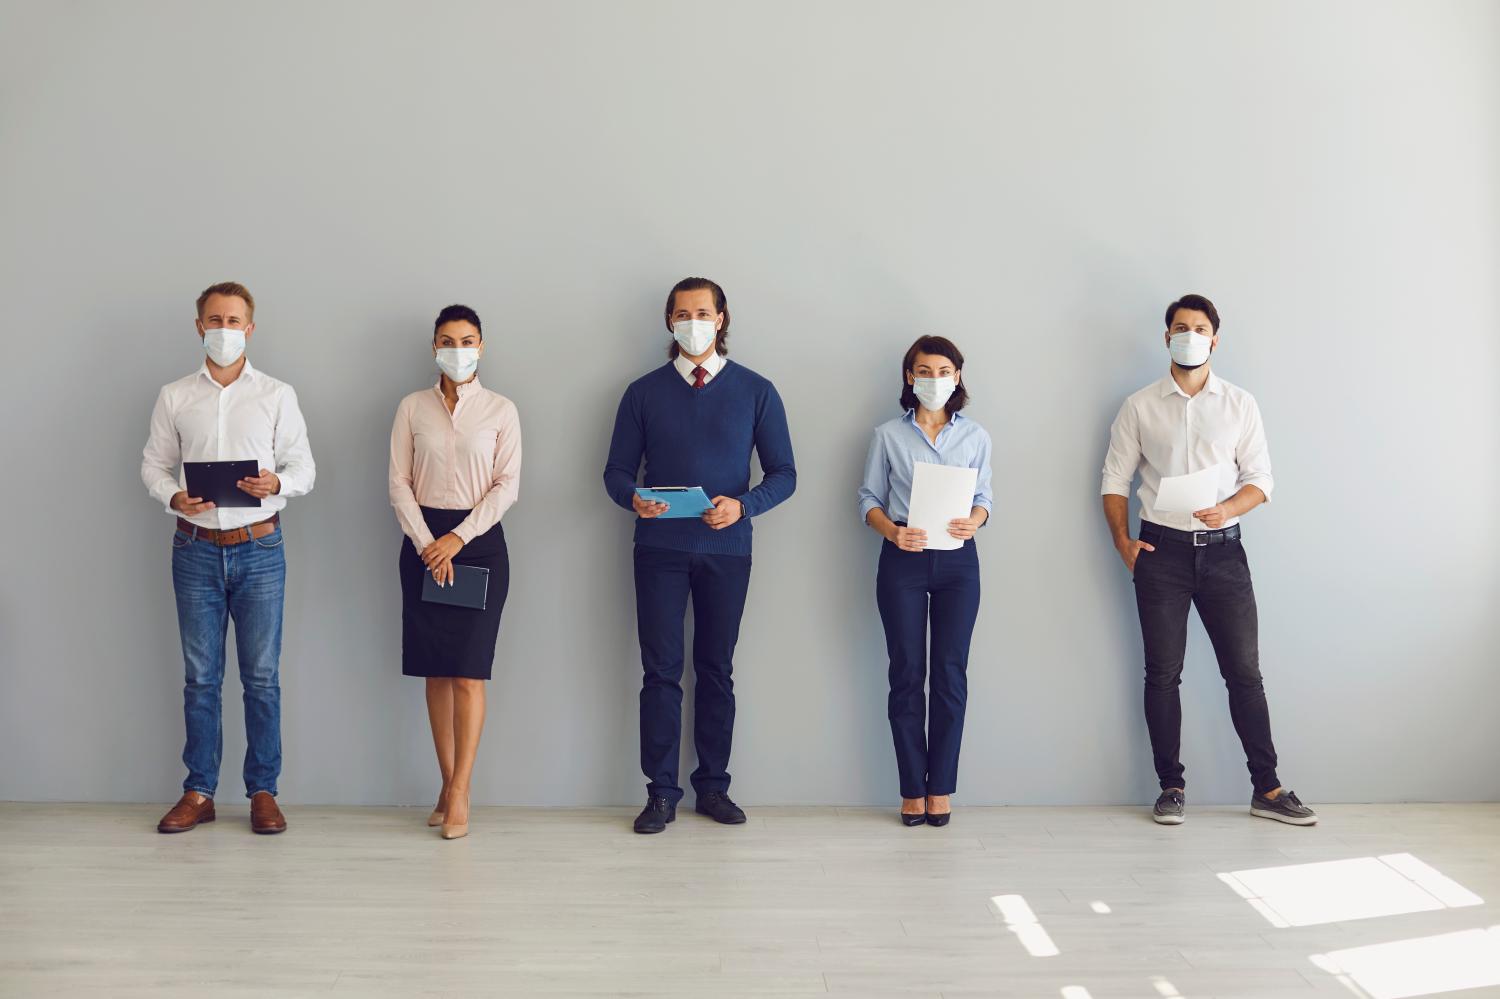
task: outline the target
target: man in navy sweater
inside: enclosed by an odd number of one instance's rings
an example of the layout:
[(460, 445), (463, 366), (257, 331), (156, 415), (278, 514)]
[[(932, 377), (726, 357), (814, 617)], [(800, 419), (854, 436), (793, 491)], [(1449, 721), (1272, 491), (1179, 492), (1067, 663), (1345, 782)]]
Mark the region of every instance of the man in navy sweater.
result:
[[(743, 824), (746, 815), (728, 796), (728, 767), (735, 711), (731, 667), (751, 571), (752, 519), (787, 499), (795, 489), (796, 474), (784, 406), (771, 381), (726, 358), (730, 317), (724, 292), (714, 281), (689, 277), (672, 287), (663, 316), (673, 336), (668, 363), (629, 384), (618, 410), (604, 474), (605, 489), (617, 505), (636, 513), (634, 568), (639, 639), (644, 676), (640, 699), (641, 766), (648, 781), (648, 803), (633, 824), (636, 833), (660, 833), (673, 819), (684, 790), (678, 785), (685, 616), (689, 596), (694, 610), (693, 660), (696, 680), (694, 741), (699, 764), (691, 776), (698, 811), (724, 824)], [(714, 505), (699, 518), (660, 519), (669, 506), (645, 501), (636, 492), (643, 457), (647, 486), (702, 486)], [(759, 457), (763, 480), (751, 489), (749, 461), (752, 449)]]

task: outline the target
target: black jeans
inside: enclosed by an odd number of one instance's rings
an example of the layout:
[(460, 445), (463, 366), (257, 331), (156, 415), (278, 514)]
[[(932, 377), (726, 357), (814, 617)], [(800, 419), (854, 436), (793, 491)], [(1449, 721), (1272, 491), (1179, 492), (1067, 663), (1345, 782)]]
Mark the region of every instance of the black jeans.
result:
[(1145, 669), (1144, 705), (1155, 766), (1162, 788), (1185, 787), (1180, 754), (1181, 709), (1179, 692), (1185, 652), (1189, 603), (1194, 605), (1211, 641), (1228, 691), (1231, 719), (1243, 746), (1255, 793), (1265, 793), (1280, 786), (1258, 656), (1258, 620), (1250, 570), (1240, 541), (1198, 547), (1162, 537), (1160, 526), (1143, 521), (1139, 538), (1155, 547), (1155, 551), (1141, 551), (1136, 562), (1134, 582), (1144, 647)]

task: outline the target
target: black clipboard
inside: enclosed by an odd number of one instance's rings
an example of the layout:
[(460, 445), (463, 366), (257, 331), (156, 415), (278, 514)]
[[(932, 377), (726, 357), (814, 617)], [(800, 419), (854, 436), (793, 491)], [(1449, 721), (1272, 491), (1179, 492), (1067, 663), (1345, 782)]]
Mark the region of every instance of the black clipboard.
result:
[(262, 507), (262, 501), (238, 488), (237, 484), (241, 479), (257, 477), (259, 473), (258, 462), (254, 460), (183, 462), (187, 494), (214, 503), (217, 508)]
[(478, 610), (484, 610), (486, 605), (488, 580), (490, 572), (488, 568), (453, 563), (454, 578), (450, 585), (439, 586), (429, 570), (424, 574), (422, 601), (444, 604)]

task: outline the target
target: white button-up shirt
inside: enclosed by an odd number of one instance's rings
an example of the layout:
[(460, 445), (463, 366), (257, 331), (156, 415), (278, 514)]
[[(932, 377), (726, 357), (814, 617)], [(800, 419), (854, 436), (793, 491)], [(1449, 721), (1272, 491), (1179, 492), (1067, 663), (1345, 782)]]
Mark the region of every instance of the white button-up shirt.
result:
[[(707, 357), (702, 365), (705, 371), (705, 384), (711, 381), (722, 369), (726, 363), (726, 359), (716, 351)], [(680, 351), (674, 359), (674, 365), (690, 386), (697, 382), (693, 372), (697, 365)]]
[(233, 529), (267, 519), (285, 507), (288, 498), (309, 493), (316, 477), (305, 423), (292, 387), (254, 369), (247, 358), (239, 377), (227, 386), (220, 386), (210, 375), (206, 363), (197, 372), (162, 387), (153, 410), (141, 468), (142, 479), (151, 496), (175, 515), (169, 503), (175, 494), (186, 489), (182, 462), (255, 460), (260, 468), (273, 470), (280, 479), (280, 493), (263, 498), (259, 507), (217, 508), (187, 519), (204, 528)]
[[(1249, 483), (1257, 486), (1269, 501), (1274, 483), (1259, 406), (1250, 394), (1210, 373), (1204, 387), (1196, 396), (1189, 397), (1170, 375), (1128, 397), (1113, 424), (1102, 475), (1102, 494), (1127, 496), (1136, 471), (1140, 472), (1141, 519), (1182, 531), (1204, 531), (1208, 527), (1189, 513), (1166, 513), (1153, 509), (1162, 478), (1187, 474), (1215, 465), (1221, 466), (1216, 502), (1223, 502)], [(1235, 524), (1239, 518), (1231, 518), (1223, 526)]]

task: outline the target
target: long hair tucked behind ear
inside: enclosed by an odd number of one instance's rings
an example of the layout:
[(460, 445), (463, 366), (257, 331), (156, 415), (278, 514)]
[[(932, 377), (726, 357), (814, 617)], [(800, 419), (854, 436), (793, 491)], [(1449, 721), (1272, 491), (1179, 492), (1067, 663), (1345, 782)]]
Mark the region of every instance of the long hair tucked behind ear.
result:
[[(727, 342), (731, 319), (725, 294), (721, 286), (709, 279), (700, 277), (688, 277), (676, 283), (668, 294), (664, 310), (664, 319), (667, 330), (672, 332), (672, 316), (675, 306), (675, 299), (679, 292), (710, 290), (713, 294), (716, 311), (724, 315), (723, 327), (717, 332), (715, 343), (716, 352), (723, 357), (728, 354)], [(670, 342), (668, 350), (669, 358), (675, 359), (681, 351), (675, 339)]]
[[(917, 339), (906, 353), (902, 363), (902, 390), (900, 404), (904, 410), (916, 409), (920, 404), (911, 385), (906, 382), (906, 375), (912, 371), (917, 355), (922, 354), (942, 356), (950, 361), (958, 372), (962, 372), (964, 361), (963, 355), (949, 339), (937, 336), (922, 336)], [(965, 407), (968, 400), (966, 385), (968, 379), (961, 379), (944, 407), (950, 417)]]

